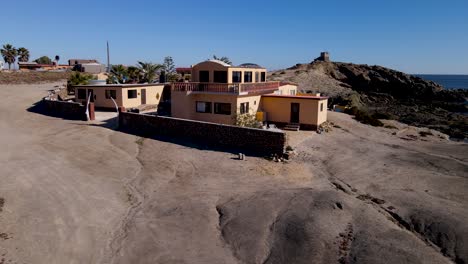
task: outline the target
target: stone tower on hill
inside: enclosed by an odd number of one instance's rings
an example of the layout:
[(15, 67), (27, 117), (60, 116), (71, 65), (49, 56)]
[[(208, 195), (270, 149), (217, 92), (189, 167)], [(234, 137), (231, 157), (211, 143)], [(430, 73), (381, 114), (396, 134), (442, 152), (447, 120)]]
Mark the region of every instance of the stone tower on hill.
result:
[(320, 56), (313, 61), (322, 61), (329, 62), (330, 60), (329, 52), (321, 52)]

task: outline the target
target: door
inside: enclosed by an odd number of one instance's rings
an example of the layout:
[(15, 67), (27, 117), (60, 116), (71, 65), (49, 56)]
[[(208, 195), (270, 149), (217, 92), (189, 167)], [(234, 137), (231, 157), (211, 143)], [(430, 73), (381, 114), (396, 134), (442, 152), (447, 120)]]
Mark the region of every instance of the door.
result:
[(141, 89), (141, 103), (142, 105), (146, 104), (146, 89)]
[(290, 122), (293, 123), (299, 123), (299, 119), (300, 105), (299, 103), (291, 103), (291, 107)]

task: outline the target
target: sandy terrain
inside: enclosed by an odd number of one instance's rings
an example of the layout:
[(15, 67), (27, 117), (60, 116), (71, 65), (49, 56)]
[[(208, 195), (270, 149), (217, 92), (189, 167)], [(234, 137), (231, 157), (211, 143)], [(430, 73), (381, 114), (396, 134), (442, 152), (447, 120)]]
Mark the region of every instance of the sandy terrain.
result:
[(247, 157), (247, 161), (239, 161), (234, 154), (179, 144), (141, 138), (84, 122), (64, 120), (26, 111), (55, 84), (0, 86), (0, 147), (0, 263), (7, 263), (437, 263), (468, 263), (468, 144), (449, 142), (436, 136), (418, 137), (408, 135), (412, 128), (375, 128), (357, 123), (350, 116), (330, 112), (330, 119), (338, 126), (328, 133), (299, 132), (288, 135), (297, 155), (288, 163), (278, 163), (255, 157)]

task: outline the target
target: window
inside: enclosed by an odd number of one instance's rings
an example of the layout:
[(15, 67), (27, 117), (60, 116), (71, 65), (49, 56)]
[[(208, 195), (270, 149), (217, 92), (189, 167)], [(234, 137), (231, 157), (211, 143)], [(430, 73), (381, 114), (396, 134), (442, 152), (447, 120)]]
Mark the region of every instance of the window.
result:
[(249, 83), (247, 82), (252, 82), (252, 71), (247, 71), (245, 72), (244, 73), (244, 82)]
[(294, 95), (292, 96), (296, 95), (296, 90), (290, 90), (290, 95)]
[(258, 82), (260, 81), (259, 72), (255, 72), (255, 82), (259, 83)]
[(105, 95), (106, 99), (112, 99), (110, 98), (116, 99), (116, 90), (105, 90)]
[(77, 95), (78, 99), (86, 99), (86, 90), (84, 89), (78, 89), (78, 93)]
[(233, 71), (232, 76), (232, 82), (235, 83), (240, 83), (242, 80), (242, 72), (240, 71)]
[(201, 113), (209, 113), (213, 112), (211, 110), (212, 103), (211, 102), (207, 102), (197, 101), (196, 104), (196, 112)]
[(240, 114), (244, 114), (249, 113), (249, 102), (244, 102), (246, 103), (241, 103), (240, 106)]
[(321, 103), (320, 106), (320, 110), (322, 113), (323, 109), (323, 103)]
[(199, 74), (199, 82), (209, 82), (209, 71), (200, 71)]
[(214, 76), (213, 76), (215, 84), (216, 83), (227, 83), (227, 71), (214, 71)]
[(229, 103), (214, 103), (214, 113), (216, 114), (231, 115), (231, 104)]
[(129, 99), (133, 98), (137, 98), (137, 90), (135, 89), (131, 90), (128, 90), (128, 97)]
[(261, 72), (261, 82), (266, 82), (266, 72)]

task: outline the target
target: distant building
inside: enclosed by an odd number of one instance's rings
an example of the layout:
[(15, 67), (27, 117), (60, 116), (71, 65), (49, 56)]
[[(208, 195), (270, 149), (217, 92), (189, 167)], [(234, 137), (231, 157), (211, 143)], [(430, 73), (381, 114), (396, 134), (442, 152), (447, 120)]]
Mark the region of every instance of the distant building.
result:
[(40, 71), (59, 70), (66, 70), (71, 68), (71, 66), (67, 65), (57, 65), (56, 63), (52, 64), (39, 64), (35, 62), (18, 62), (19, 70), (25, 71), (29, 71), (33, 70)]
[(106, 66), (102, 64), (98, 63), (82, 63), (80, 64), (74, 65), (74, 70), (76, 71), (94, 74), (98, 74), (104, 72), (106, 72)]
[(176, 72), (182, 76), (182, 79), (184, 79), (185, 75), (191, 74), (192, 72), (192, 68), (190, 67), (178, 67), (174, 70), (176, 70)]
[(100, 63), (97, 60), (93, 59), (69, 59), (68, 62), (70, 66), (74, 66), (80, 64), (96, 63)]

